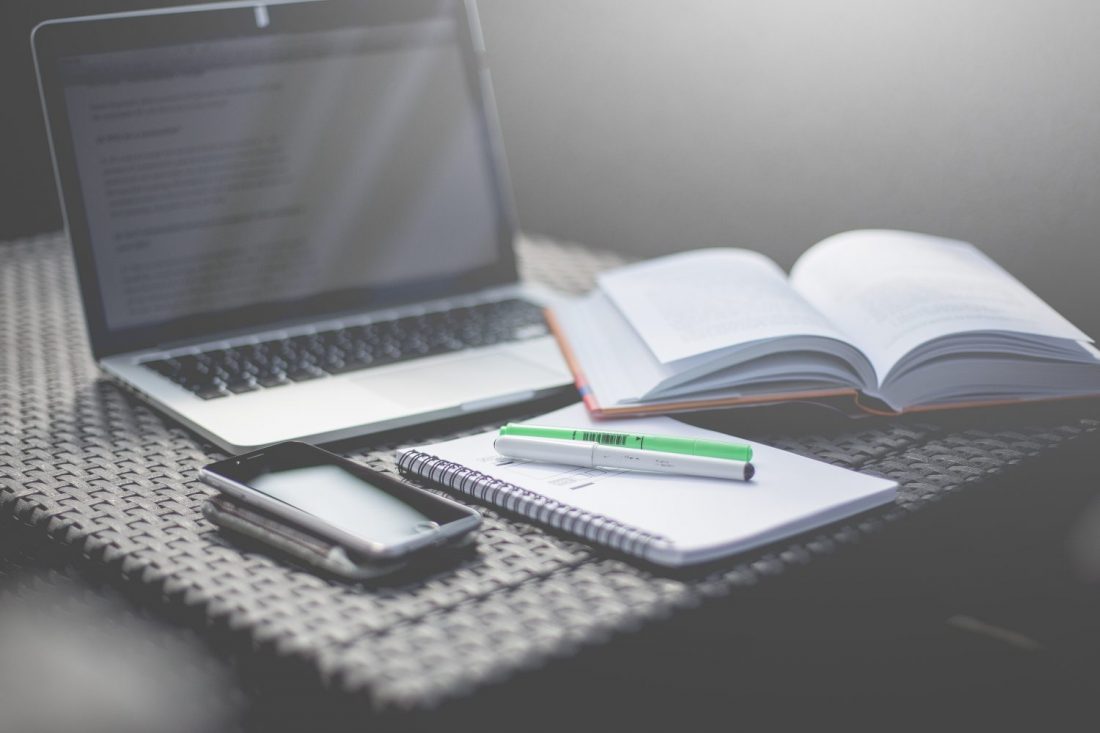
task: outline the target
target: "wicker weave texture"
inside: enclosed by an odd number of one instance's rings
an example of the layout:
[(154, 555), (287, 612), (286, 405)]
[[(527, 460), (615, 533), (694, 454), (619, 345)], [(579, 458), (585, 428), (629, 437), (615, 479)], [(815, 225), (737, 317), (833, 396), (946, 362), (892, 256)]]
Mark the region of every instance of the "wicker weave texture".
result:
[[(365, 697), (377, 708), (422, 708), (640, 626), (713, 597), (742, 591), (770, 576), (852, 542), (938, 497), (1098, 428), (1094, 405), (1041, 413), (1001, 411), (977, 416), (841, 422), (830, 427), (762, 427), (747, 436), (837, 464), (896, 479), (901, 485), (897, 506), (796, 540), (783, 547), (740, 558), (702, 578), (668, 579), (486, 507), (478, 555), (453, 569), (405, 586), (367, 589), (329, 581), (228, 541), (201, 517), (200, 507), (212, 490), (197, 481), (196, 469), (222, 454), (100, 377), (89, 355), (67, 243), (57, 236), (13, 243), (0, 251), (0, 510), (79, 550), (92, 562), (160, 593), (165, 604), (199, 609), (210, 624), (225, 624), (257, 644), (303, 660), (335, 687)], [(540, 240), (521, 244), (521, 264), (528, 277), (574, 293), (590, 287), (594, 273), (620, 260), (575, 246)], [(392, 448), (453, 436), (429, 426), (403, 433), (397, 443), (348, 448), (348, 455), (392, 473)], [(483, 431), (488, 425), (464, 425), (463, 432)]]

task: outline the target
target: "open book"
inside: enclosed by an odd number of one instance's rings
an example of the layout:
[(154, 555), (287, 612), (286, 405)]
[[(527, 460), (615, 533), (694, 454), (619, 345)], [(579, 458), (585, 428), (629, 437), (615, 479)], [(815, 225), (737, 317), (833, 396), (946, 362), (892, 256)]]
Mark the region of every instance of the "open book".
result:
[(775, 263), (759, 253), (738, 249), (705, 249), (632, 264), (600, 275), (597, 288), (584, 298), (555, 308), (548, 317), (590, 412), (602, 416), (666, 412), (851, 394), (866, 411), (889, 413), (1006, 402), (1100, 395), (1100, 354), (1090, 338), (976, 248), (963, 242), (901, 231), (865, 230), (834, 235), (810, 248), (795, 264), (789, 277)]

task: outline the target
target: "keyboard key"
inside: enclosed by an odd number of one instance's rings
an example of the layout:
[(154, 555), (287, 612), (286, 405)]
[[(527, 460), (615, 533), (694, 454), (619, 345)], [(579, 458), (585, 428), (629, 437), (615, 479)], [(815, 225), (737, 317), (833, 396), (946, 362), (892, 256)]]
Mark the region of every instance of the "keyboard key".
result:
[(324, 376), (324, 372), (316, 368), (303, 368), (299, 369), (295, 369), (287, 373), (288, 378), (296, 382), (300, 382), (318, 378)]
[(324, 368), (330, 374), (336, 375), (363, 369), (376, 363), (373, 358), (367, 358), (365, 359), (352, 359), (340, 366), (331, 365)]
[(227, 396), (229, 393), (217, 387), (207, 387), (195, 391), (196, 395), (204, 400), (208, 400)]
[(249, 380), (236, 380), (228, 383), (226, 387), (229, 391), (235, 394), (240, 394), (257, 390), (259, 386), (256, 382)]

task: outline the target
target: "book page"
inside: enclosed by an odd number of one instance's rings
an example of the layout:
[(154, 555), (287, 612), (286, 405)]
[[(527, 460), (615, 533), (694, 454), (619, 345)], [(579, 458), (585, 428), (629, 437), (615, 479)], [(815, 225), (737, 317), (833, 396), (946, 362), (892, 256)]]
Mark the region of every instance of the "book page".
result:
[(674, 369), (657, 361), (643, 341), (625, 320), (614, 305), (599, 288), (580, 299), (555, 306), (555, 315), (568, 336), (571, 348), (583, 365), (584, 376), (601, 403), (609, 406), (637, 400), (677, 373)]
[(615, 269), (599, 276), (599, 287), (612, 301), (660, 362), (667, 363), (750, 341), (793, 335), (813, 335), (841, 338), (827, 320), (791, 288), (783, 271), (771, 260), (755, 252), (735, 249), (706, 249), (659, 258)]
[(914, 348), (935, 338), (975, 331), (1004, 331), (1075, 340), (1089, 340), (1087, 336), (975, 247), (964, 242), (908, 232), (881, 230), (864, 230), (835, 235), (810, 248), (795, 264), (790, 281), (795, 290), (827, 317), (870, 358), (881, 382), (893, 366)]

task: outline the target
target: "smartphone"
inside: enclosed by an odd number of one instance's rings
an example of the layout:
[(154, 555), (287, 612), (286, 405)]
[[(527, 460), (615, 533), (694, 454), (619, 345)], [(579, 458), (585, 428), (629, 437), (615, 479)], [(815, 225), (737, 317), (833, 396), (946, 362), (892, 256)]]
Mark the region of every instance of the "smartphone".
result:
[(465, 541), (481, 524), (479, 512), (304, 442), (289, 441), (200, 468), (200, 479), (241, 503), (263, 510), (371, 559), (388, 560), (404, 559), (420, 551)]

